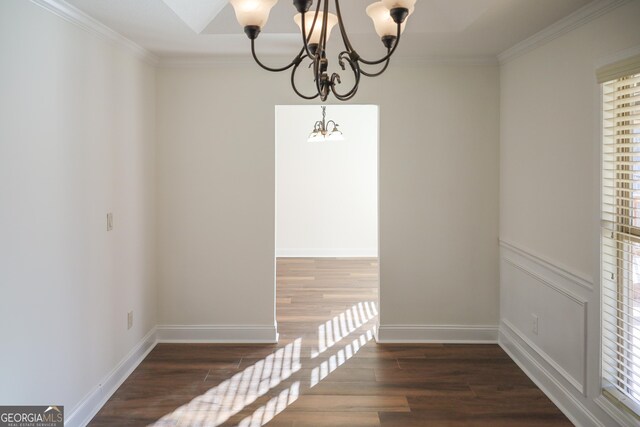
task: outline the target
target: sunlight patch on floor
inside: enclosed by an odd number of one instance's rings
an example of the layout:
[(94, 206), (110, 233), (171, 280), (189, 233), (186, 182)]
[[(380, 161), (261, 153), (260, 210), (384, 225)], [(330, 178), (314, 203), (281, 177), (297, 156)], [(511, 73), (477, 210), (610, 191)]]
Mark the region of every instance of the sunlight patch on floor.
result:
[[(302, 369), (301, 359), (302, 337), (295, 340), (204, 393), (155, 422), (153, 427), (185, 425), (219, 426)], [(360, 302), (318, 327), (318, 349), (311, 349), (311, 358), (316, 358), (350, 336), (376, 318), (378, 312), (374, 302)], [(319, 363), (311, 370), (310, 381), (310, 388), (315, 386), (350, 359), (365, 345), (374, 338), (375, 329), (374, 325), (326, 359)], [(264, 425), (298, 399), (300, 392), (300, 381), (296, 381), (240, 422), (241, 427), (252, 427)]]
[(375, 302), (360, 302), (344, 312), (334, 317), (318, 327), (318, 346), (317, 350), (312, 350), (311, 357), (313, 359), (319, 356), (323, 353), (337, 344), (356, 330), (365, 325), (376, 317), (378, 313)]
[(373, 327), (364, 333), (333, 355), (327, 360), (322, 362), (318, 367), (313, 368), (311, 375), (310, 387), (314, 387), (316, 385), (352, 357), (368, 342), (374, 338), (375, 327)]

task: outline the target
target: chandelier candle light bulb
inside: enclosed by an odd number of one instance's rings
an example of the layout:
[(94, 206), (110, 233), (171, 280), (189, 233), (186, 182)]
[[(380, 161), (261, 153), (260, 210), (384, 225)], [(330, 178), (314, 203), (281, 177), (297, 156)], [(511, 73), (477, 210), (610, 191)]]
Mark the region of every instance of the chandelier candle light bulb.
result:
[[(265, 65), (258, 59), (255, 48), (255, 42), (267, 21), (271, 10), (278, 0), (230, 0), (235, 11), (237, 20), (244, 30), (251, 42), (251, 52), (254, 59), (259, 66), (268, 71), (279, 72), (291, 69), (291, 85), (295, 93), (302, 98), (310, 100), (317, 98), (324, 102), (331, 94), (340, 101), (345, 101), (354, 97), (358, 89), (362, 76), (374, 77), (383, 73), (388, 66), (391, 58), (398, 46), (408, 17), (413, 13), (416, 0), (385, 0), (374, 3), (368, 7), (366, 11), (373, 21), (375, 29), (386, 49), (386, 54), (376, 60), (368, 60), (361, 57), (350, 42), (341, 13), (339, 0), (293, 0), (293, 4), (298, 13), (293, 18), (300, 29), (302, 44), (300, 51), (289, 64), (276, 68)], [(349, 70), (354, 76), (353, 86), (347, 91), (340, 90), (341, 78), (337, 72), (330, 73), (326, 50), (331, 31), (338, 24), (345, 49), (337, 54), (337, 62), (342, 71)], [(312, 71), (315, 85), (315, 93), (307, 94), (301, 93), (296, 86), (296, 73), (301, 64), (306, 61), (310, 62), (309, 67)], [(376, 71), (366, 69), (372, 66), (381, 66)], [(333, 4), (334, 13), (330, 13), (330, 4)]]
[[(245, 32), (247, 32), (247, 28), (250, 28), (250, 32), (255, 32), (259, 33), (266, 23), (272, 8), (276, 4), (278, 0), (230, 0), (235, 12), (238, 22), (245, 28)], [(246, 34), (250, 37), (249, 33)]]
[[(374, 24), (374, 27), (377, 33), (382, 39), (386, 47), (388, 43), (394, 44), (396, 39), (397, 26), (390, 14), (390, 10), (381, 1), (369, 5), (366, 10), (367, 15), (371, 18)], [(400, 32), (403, 33), (406, 25), (406, 20), (401, 24), (401, 28)], [(414, 8), (412, 6), (408, 11), (408, 17), (413, 13)]]

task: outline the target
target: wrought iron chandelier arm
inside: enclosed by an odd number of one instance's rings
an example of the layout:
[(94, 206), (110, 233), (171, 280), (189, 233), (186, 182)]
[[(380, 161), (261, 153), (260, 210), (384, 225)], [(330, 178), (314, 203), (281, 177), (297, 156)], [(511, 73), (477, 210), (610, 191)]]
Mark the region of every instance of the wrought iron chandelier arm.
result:
[[(289, 64), (281, 67), (271, 67), (262, 63), (256, 52), (255, 40), (260, 33), (262, 25), (252, 24), (253, 21), (259, 23), (258, 17), (253, 17), (247, 26), (245, 18), (237, 20), (244, 26), (244, 31), (251, 41), (251, 54), (256, 63), (265, 70), (272, 72), (281, 72), (291, 69), (291, 85), (295, 93), (303, 99), (312, 100), (318, 98), (324, 102), (331, 93), (339, 100), (343, 101), (353, 98), (357, 91), (362, 76), (371, 77), (379, 76), (387, 70), (392, 56), (399, 45), (404, 22), (411, 11), (404, 7), (396, 7), (389, 9), (389, 15), (397, 25), (397, 35), (387, 34), (393, 27), (380, 26), (385, 17), (380, 13), (386, 13), (381, 4), (375, 4), (375, 9), (370, 15), (374, 21), (376, 31), (382, 34), (381, 40), (386, 49), (386, 55), (377, 60), (369, 60), (361, 57), (351, 44), (342, 16), (339, 0), (334, 0), (338, 23), (345, 50), (337, 56), (341, 69), (346, 70), (345, 61), (349, 63), (355, 81), (351, 89), (344, 93), (340, 92), (338, 87), (341, 83), (341, 76), (337, 73), (328, 74), (329, 63), (326, 51), (330, 30), (336, 23), (336, 16), (329, 13), (331, 0), (317, 0), (315, 12), (308, 12), (313, 4), (313, 0), (292, 0), (299, 14), (294, 20), (301, 26), (302, 48)], [(312, 70), (316, 91), (315, 95), (304, 95), (296, 86), (296, 73), (303, 60), (308, 58), (312, 62), (309, 66)], [(367, 71), (362, 69), (365, 65), (370, 66), (380, 65), (377, 71)], [(272, 3), (261, 17), (265, 22)], [(309, 32), (307, 26), (313, 13), (313, 18)], [(236, 0), (240, 2), (252, 0)]]
[(390, 63), (390, 58), (388, 58), (385, 63), (382, 69), (381, 68), (378, 72), (372, 73), (367, 72), (362, 69), (360, 70), (363, 75), (369, 77), (376, 77), (384, 73), (388, 67)]
[[(337, 129), (337, 125), (334, 120), (329, 120), (326, 124), (326, 131), (328, 132), (332, 132), (336, 130)], [(332, 126), (330, 129), (330, 125)]]
[[(307, 36), (305, 13), (301, 13), (301, 32), (303, 43), (303, 50), (307, 56), (312, 60), (314, 81), (316, 86), (317, 94), (323, 102), (327, 99), (328, 92), (324, 90), (321, 81), (322, 72), (320, 66), (321, 53), (325, 47), (319, 45), (316, 47), (316, 51), (312, 53), (309, 47), (309, 41), (316, 28), (315, 28), (319, 14), (322, 1), (318, 1), (313, 21), (311, 26), (311, 30), (309, 31)], [(323, 21), (323, 30), (326, 25), (326, 17)], [(320, 39), (320, 44), (322, 44), (322, 33)], [(306, 99), (312, 99), (316, 96), (312, 98), (302, 96)], [(296, 90), (298, 94), (300, 93)]]
[(270, 67), (265, 65), (261, 62), (257, 56), (255, 49), (255, 39), (251, 39), (251, 52), (254, 59), (257, 64), (262, 68), (268, 71), (273, 72), (280, 72), (285, 71), (290, 68), (301, 62), (303, 53), (303, 50), (300, 51), (289, 64), (283, 67), (275, 68)]
[(323, 102), (328, 98), (325, 90), (324, 92), (321, 82), (321, 76), (322, 74), (320, 70), (319, 61), (319, 57), (317, 56), (312, 58), (313, 72), (314, 80), (318, 94)]
[(370, 61), (363, 58), (358, 55), (357, 58), (358, 61), (368, 65), (377, 65), (389, 60), (394, 53), (398, 46), (400, 42), (401, 34), (401, 23), (397, 23), (397, 36), (392, 48), (388, 51), (387, 55), (380, 59), (375, 61)]
[(315, 29), (316, 22), (319, 15), (320, 7), (322, 2), (318, 0), (318, 3), (311, 26), (311, 30), (307, 36), (304, 35), (307, 34), (306, 27), (306, 21), (305, 17), (306, 13), (301, 13), (301, 32), (303, 43), (303, 50), (310, 59), (315, 56), (309, 49), (309, 42), (311, 35)]
[(390, 63), (390, 57), (385, 63), (385, 64), (382, 69), (377, 72), (373, 73), (369, 73), (361, 69), (361, 72), (364, 76), (369, 77), (375, 77), (379, 76), (385, 72), (388, 67), (388, 66)]
[(346, 101), (351, 99), (356, 95), (358, 87), (357, 83), (354, 87), (348, 94), (342, 95), (336, 92), (332, 86), (331, 90), (335, 97), (340, 101)]
[(327, 43), (328, 31), (329, 9), (329, 0), (325, 0), (324, 5), (323, 15), (323, 19), (320, 38), (320, 44), (318, 50), (318, 54), (322, 57), (323, 52), (325, 52), (326, 47)]
[(339, 0), (335, 0), (335, 4), (336, 12), (338, 19), (338, 24), (343, 42), (346, 50), (350, 52), (355, 52), (351, 44), (346, 31), (342, 17), (339, 2)]
[[(300, 64), (299, 62), (298, 64), (294, 65), (294, 66), (291, 73), (291, 85), (295, 93), (303, 99), (312, 100), (316, 98), (320, 95), (318, 91), (315, 95), (310, 96), (302, 94), (298, 89), (295, 83), (295, 74)], [(305, 58), (309, 56), (303, 55), (300, 62)]]
[(361, 77), (361, 70), (357, 61), (351, 60), (350, 56), (350, 52), (346, 51), (342, 51), (339, 56), (339, 62), (343, 71), (345, 68), (344, 63), (345, 59), (349, 64), (354, 74), (355, 80), (354, 86), (346, 93), (339, 93), (336, 89), (336, 82), (340, 84), (340, 76), (335, 73), (332, 75), (330, 88), (332, 92), (337, 99), (343, 101), (351, 99), (356, 93), (358, 89)]
[(402, 30), (401, 27), (402, 23), (397, 23), (397, 32), (396, 39), (392, 48), (387, 49), (387, 55), (378, 60), (374, 61), (367, 60), (361, 57), (353, 47), (348, 37), (344, 24), (340, 8), (339, 0), (335, 0), (336, 13), (338, 17), (338, 24), (345, 47), (353, 59), (356, 59), (361, 62), (368, 65), (377, 65), (386, 62), (385, 66), (382, 72), (378, 74), (370, 75), (363, 71), (361, 72), (365, 75), (371, 77), (377, 76), (386, 70), (390, 59), (399, 44)]

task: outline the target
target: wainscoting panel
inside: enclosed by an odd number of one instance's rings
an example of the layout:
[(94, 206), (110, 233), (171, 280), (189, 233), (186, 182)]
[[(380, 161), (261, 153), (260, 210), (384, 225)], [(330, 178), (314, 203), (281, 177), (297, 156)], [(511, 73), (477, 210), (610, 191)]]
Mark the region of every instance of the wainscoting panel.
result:
[(590, 287), (589, 283), (560, 268), (554, 268), (521, 250), (516, 250), (510, 245), (502, 245), (500, 266), (501, 274), (501, 319), (500, 330), (502, 334), (513, 338), (527, 353), (547, 366), (547, 370), (551, 372), (580, 394), (586, 396), (587, 342), (587, 315), (588, 307), (587, 298), (580, 294)]

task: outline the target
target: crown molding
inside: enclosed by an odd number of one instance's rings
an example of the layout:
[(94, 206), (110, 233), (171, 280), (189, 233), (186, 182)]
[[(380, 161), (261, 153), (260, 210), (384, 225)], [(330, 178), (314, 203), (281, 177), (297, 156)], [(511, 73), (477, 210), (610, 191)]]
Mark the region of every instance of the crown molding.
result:
[(105, 25), (63, 0), (31, 0), (31, 2), (62, 18), (86, 31), (127, 50), (150, 65), (156, 66), (159, 60), (157, 56)]
[[(163, 68), (211, 68), (225, 66), (245, 65), (256, 64), (250, 55), (180, 55), (176, 56), (159, 56), (158, 67)], [(266, 56), (261, 59), (268, 64), (285, 64), (291, 62), (291, 57), (277, 56)]]
[[(200, 55), (160, 56), (157, 65), (162, 68), (211, 68), (227, 66), (254, 65), (255, 63), (250, 54), (244, 55)], [(401, 57), (393, 58), (391, 63), (400, 66), (440, 65), (497, 66), (498, 62), (496, 57), (491, 55), (461, 55), (455, 56), (450, 56)], [(292, 60), (292, 56), (272, 55), (262, 57), (269, 64), (287, 64)]]
[(623, 5), (632, 0), (595, 0), (571, 14), (557, 21), (544, 29), (504, 51), (498, 55), (498, 61), (502, 64), (506, 63), (559, 37)]
[[(632, 0), (595, 0), (590, 3), (526, 39), (495, 56), (489, 55), (433, 56), (415, 57), (400, 57), (392, 59), (394, 63), (401, 66), (422, 65), (464, 65), (473, 66), (482, 65), (493, 66), (506, 63), (553, 40), (558, 37), (595, 19), (631, 1)], [(226, 66), (253, 64), (252, 58), (247, 55), (206, 55), (158, 56), (122, 35), (63, 0), (31, 0), (31, 2), (72, 23), (88, 32), (128, 50), (136, 56), (151, 65), (166, 68), (208, 68)], [(288, 62), (292, 58), (280, 56), (272, 56), (268, 58), (275, 62)]]
[(405, 66), (416, 65), (464, 65), (475, 66), (479, 65), (498, 66), (497, 56), (493, 55), (428, 55), (421, 57), (404, 57), (392, 58), (392, 63)]

